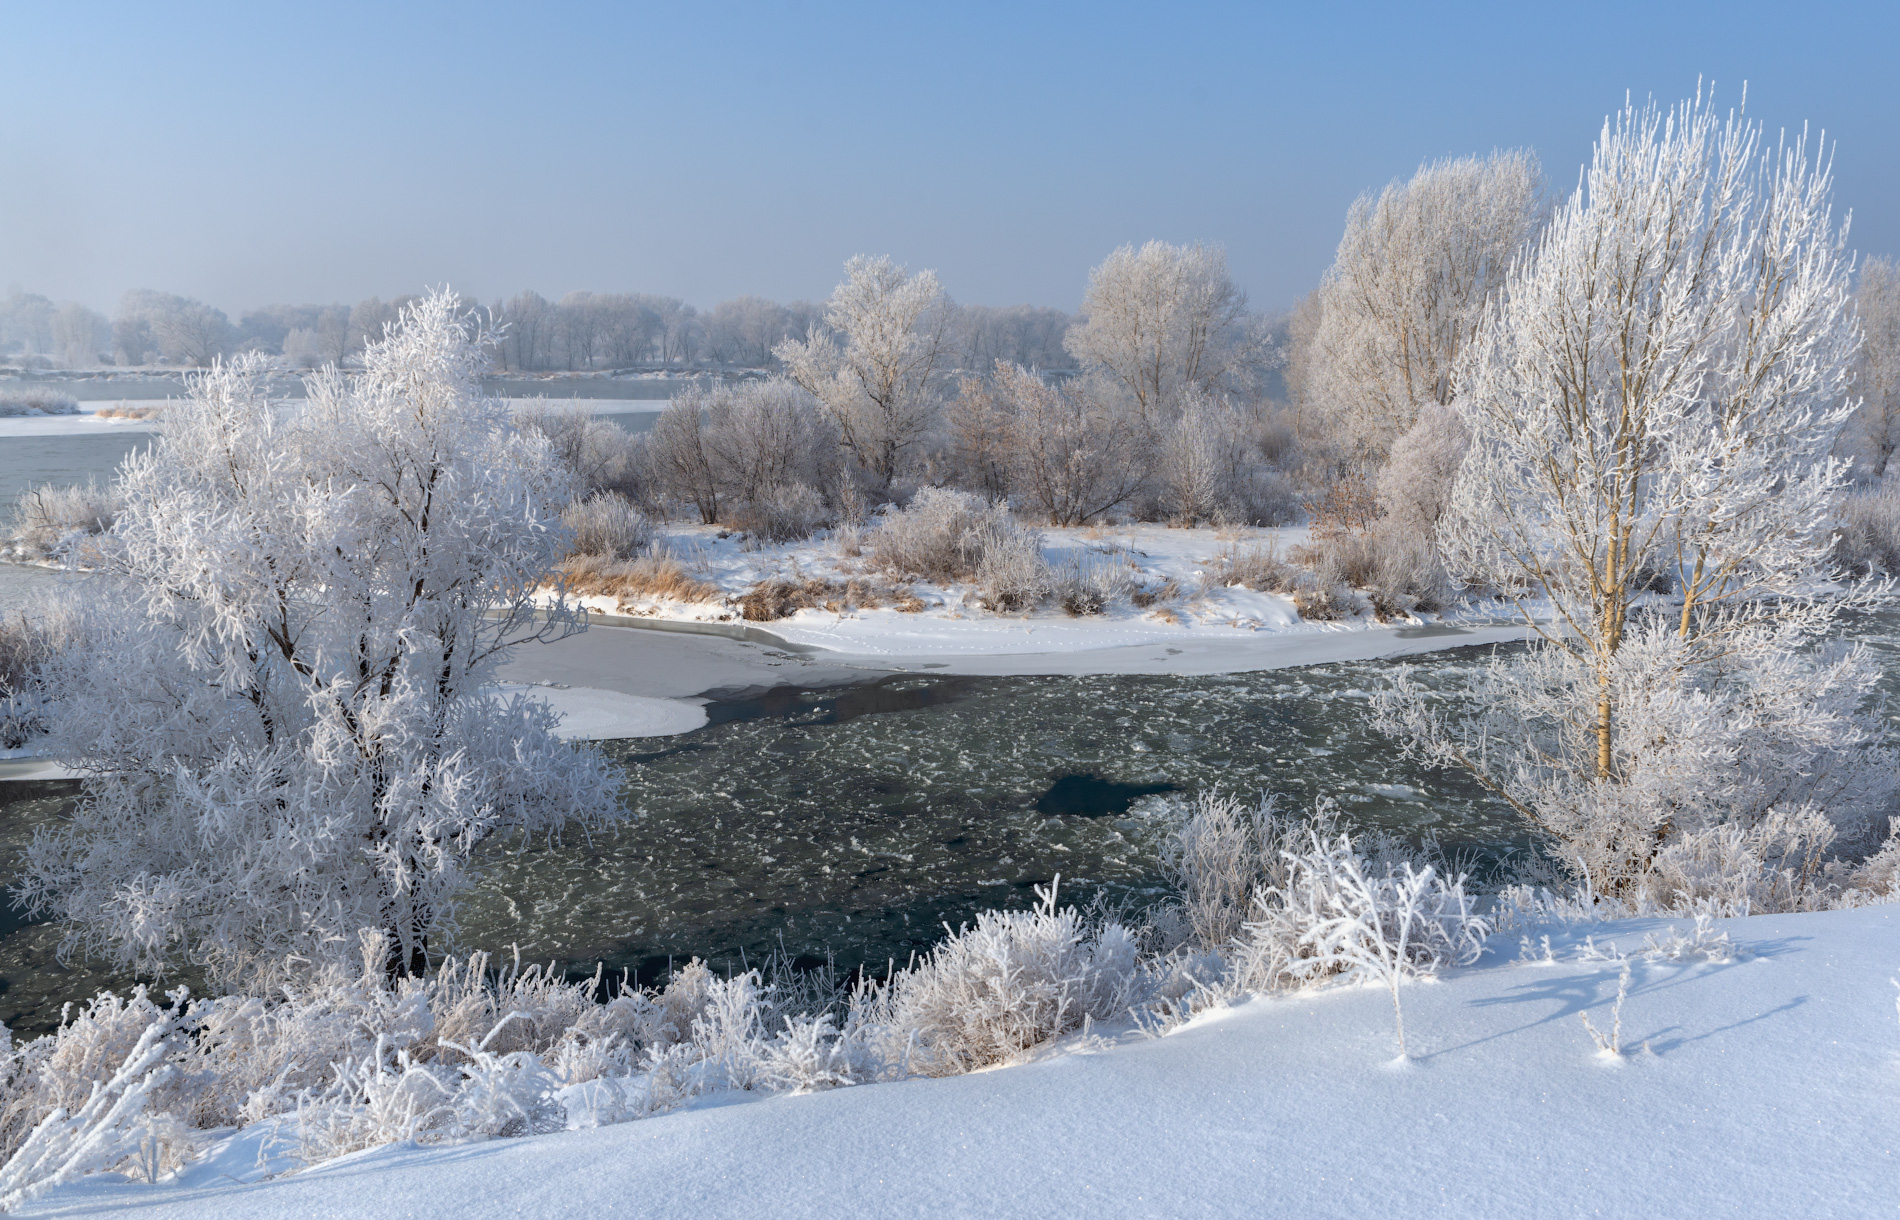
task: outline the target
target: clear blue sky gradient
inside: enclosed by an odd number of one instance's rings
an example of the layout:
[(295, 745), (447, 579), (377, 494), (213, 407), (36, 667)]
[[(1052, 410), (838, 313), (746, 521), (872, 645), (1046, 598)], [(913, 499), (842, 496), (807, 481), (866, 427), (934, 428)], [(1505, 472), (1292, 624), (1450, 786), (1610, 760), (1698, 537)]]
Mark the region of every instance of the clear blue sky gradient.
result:
[(1568, 190), (1605, 115), (1629, 92), (1675, 101), (1707, 78), (1775, 131), (1808, 123), (1837, 146), (1837, 207), (1854, 212), (1853, 245), (1868, 253), (1900, 253), (1900, 4), (989, 5), (403, 4), (92, 5), (35, 1), (0, 7), (0, 282), (109, 309), (126, 288), (153, 287), (199, 297), (233, 312), (269, 301), (349, 301), (447, 282), (486, 301), (519, 289), (665, 292), (704, 306), (746, 292), (786, 299), (826, 295), (845, 256), (870, 251), (936, 270), (959, 301), (1075, 306), (1089, 268), (1117, 244), (1155, 238), (1218, 241), (1258, 307), (1288, 306), (1318, 281), (1351, 198), (1439, 156), (1530, 145), (1554, 182)]

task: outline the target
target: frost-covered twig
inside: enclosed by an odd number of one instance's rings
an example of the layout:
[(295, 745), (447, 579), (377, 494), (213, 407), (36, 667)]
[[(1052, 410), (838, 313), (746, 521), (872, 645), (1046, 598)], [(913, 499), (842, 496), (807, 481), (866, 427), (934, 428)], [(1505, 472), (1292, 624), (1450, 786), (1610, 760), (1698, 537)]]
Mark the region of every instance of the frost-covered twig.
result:
[(1621, 1057), (1621, 1011), (1627, 995), (1631, 972), (1629, 961), (1625, 958), (1619, 977), (1618, 989), (1612, 1012), (1613, 1021), (1611, 1032), (1607, 1037), (1596, 1029), (1590, 1020), (1587, 1012), (1579, 1013), (1580, 1019), (1597, 1047), (1599, 1054), (1613, 1058)]
[(108, 1080), (94, 1082), (85, 1105), (71, 1115), (57, 1107), (41, 1121), (0, 1171), (0, 1211), (11, 1211), (49, 1189), (87, 1173), (107, 1170), (140, 1151), (140, 1135), (151, 1135), (137, 1125), (152, 1092), (175, 1076), (178, 1068), (163, 1061), (176, 1050), (173, 1040), (177, 1009), (149, 1023), (134, 1046)]

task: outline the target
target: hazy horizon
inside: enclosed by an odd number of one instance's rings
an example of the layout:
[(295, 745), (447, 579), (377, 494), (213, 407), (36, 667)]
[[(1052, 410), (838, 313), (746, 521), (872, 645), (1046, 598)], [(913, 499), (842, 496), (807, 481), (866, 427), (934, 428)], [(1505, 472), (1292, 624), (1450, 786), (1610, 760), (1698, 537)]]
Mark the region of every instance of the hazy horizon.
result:
[(1854, 213), (1851, 245), (1868, 255), (1900, 252), (1900, 111), (1880, 71), (1899, 23), (1884, 6), (1806, 7), (1797, 23), (1780, 6), (1602, 7), (1574, 16), (1475, 7), (1458, 13), (1290, 13), (1211, 5), (1154, 13), (1128, 6), (899, 12), (877, 9), (668, 11), (571, 4), (522, 14), (494, 7), (296, 13), (208, 5), (186, 18), (130, 6), (38, 6), (12, 14), (0, 92), (17, 118), (0, 140), (15, 188), (0, 197), (0, 283), (111, 312), (126, 289), (149, 288), (196, 297), (231, 314), (273, 302), (349, 302), (446, 284), (485, 302), (531, 287), (553, 298), (578, 289), (675, 295), (703, 308), (736, 295), (823, 300), (849, 254), (872, 252), (935, 271), (958, 301), (1076, 307), (1089, 269), (1116, 245), (1153, 238), (1220, 243), (1256, 308), (1286, 308), (1318, 282), (1353, 197), (1440, 157), (1528, 145), (1557, 189), (1569, 190), (1605, 115), (1631, 93), (1674, 103), (1704, 80), (1766, 124), (1769, 136), (1809, 124), (1836, 149), (1836, 208)]

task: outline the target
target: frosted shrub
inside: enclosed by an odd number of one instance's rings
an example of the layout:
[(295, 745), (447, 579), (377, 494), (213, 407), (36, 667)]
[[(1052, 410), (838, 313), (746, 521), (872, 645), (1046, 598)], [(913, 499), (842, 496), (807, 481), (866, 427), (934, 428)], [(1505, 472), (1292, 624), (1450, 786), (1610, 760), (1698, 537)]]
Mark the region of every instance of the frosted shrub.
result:
[(1170, 831), (1162, 843), (1159, 862), (1162, 876), (1180, 891), (1179, 913), (1191, 944), (1221, 950), (1240, 940), (1257, 892), (1285, 884), (1286, 868), (1282, 853), (1294, 843), (1303, 823), (1277, 813), (1277, 799), (1269, 795), (1251, 807), (1231, 797), (1203, 791), (1191, 802), (1180, 806)]
[(83, 544), (111, 529), (120, 507), (117, 494), (90, 483), (59, 488), (49, 484), (30, 489), (18, 498), (11, 525), (12, 549), (23, 558), (44, 559), (71, 557), (83, 563), (88, 557)]
[(140, 985), (127, 997), (102, 992), (51, 1034), (16, 1047), (7, 1039), (0, 1048), (0, 1153), (7, 1158), (0, 1170), (0, 1210), (11, 1210), (44, 1190), (87, 1173), (126, 1170), (152, 1179), (191, 1158), (194, 1147), (189, 1128), (201, 1113), (206, 1086), (202, 1074), (191, 1071), (193, 1052), (185, 1033), (196, 1007), (187, 1008), (183, 989), (170, 994), (171, 1007), (160, 1007)]
[(1395, 441), (1387, 464), (1375, 480), (1375, 491), (1386, 521), (1405, 534), (1422, 539), (1431, 537), (1450, 503), (1452, 490), (1469, 444), (1470, 434), (1454, 407), (1433, 402), (1420, 407), (1415, 424)]
[(1017, 524), (1003, 504), (985, 504), (975, 496), (945, 489), (928, 487), (920, 490), (907, 509), (889, 511), (870, 541), (873, 563), (887, 570), (941, 582), (968, 580), (976, 584), (980, 603), (992, 610), (1012, 610), (1031, 606), (1049, 593), (1050, 578), (1037, 533)]
[(753, 495), (740, 501), (736, 510), (730, 514), (729, 523), (752, 538), (765, 543), (783, 543), (809, 537), (831, 519), (830, 511), (817, 491), (806, 483), (768, 483), (758, 488)]
[(1050, 577), (1053, 598), (1071, 616), (1101, 615), (1113, 602), (1128, 597), (1133, 585), (1130, 567), (1125, 561), (1093, 555), (1076, 554), (1055, 568)]
[(1307, 553), (1317, 582), (1323, 587), (1341, 586), (1364, 590), (1377, 615), (1381, 620), (1409, 615), (1415, 608), (1430, 611), (1442, 608), (1450, 599), (1445, 574), (1428, 537), (1399, 529), (1381, 521), (1370, 533), (1337, 532), (1316, 536)]
[(568, 551), (569, 555), (601, 556), (613, 559), (629, 558), (645, 548), (652, 539), (652, 528), (646, 517), (623, 496), (616, 492), (603, 492), (569, 506), (562, 512), (562, 524), (571, 536)]
[(546, 438), (553, 456), (573, 477), (582, 496), (610, 491), (635, 500), (650, 495), (651, 471), (640, 438), (578, 406), (557, 407), (544, 400), (518, 410), (514, 416), (517, 428)]
[(1149, 476), (1142, 454), (1143, 431), (1134, 412), (1120, 408), (1115, 387), (1090, 376), (1052, 384), (1032, 370), (1000, 361), (989, 384), (966, 382), (955, 420), (963, 469), (979, 484), (999, 495), (1016, 488), (1022, 505), (1033, 509), (1052, 525), (1080, 525), (1125, 503), (1138, 493)]
[(69, 415), (78, 412), (78, 403), (72, 396), (56, 390), (42, 388), (0, 389), (0, 417), (48, 415)]
[(977, 555), (973, 576), (980, 604), (986, 609), (1002, 612), (1028, 609), (1047, 597), (1051, 590), (1050, 572), (1042, 553), (1039, 536), (1033, 531), (1022, 528), (1008, 517), (1006, 510), (1001, 510), (965, 538), (965, 545)]
[(1835, 516), (1838, 531), (1834, 559), (1852, 573), (1900, 574), (1900, 479), (1887, 478), (1876, 484), (1848, 492), (1841, 497)]
[(109, 1171), (133, 1163), (144, 1163), (149, 1180), (190, 1156), (190, 1143), (182, 1138), (177, 1121), (150, 1121), (147, 1109), (155, 1104), (154, 1094), (176, 1080), (180, 1070), (166, 1059), (176, 1054), (176, 1010), (146, 1020), (126, 1053), (96, 1078), (70, 1078), (84, 1088), (84, 1098), (71, 1110), (62, 1104), (48, 1111), (17, 1146), (0, 1169), (0, 1210), (10, 1211), (55, 1186), (89, 1173)]
[(1285, 883), (1255, 891), (1255, 920), (1248, 923), (1237, 972), (1248, 985), (1269, 987), (1306, 984), (1331, 978), (1380, 982), (1389, 989), (1394, 1006), (1400, 1057), (1407, 1055), (1399, 988), (1402, 978), (1433, 975), (1446, 966), (1475, 962), (1490, 931), (1488, 922), (1474, 914), (1461, 877), (1447, 883), (1432, 864), (1386, 863), (1382, 869), (1356, 851), (1348, 834), (1329, 839), (1310, 826), (1303, 851), (1282, 853), (1287, 873)]
[(907, 508), (888, 510), (869, 541), (874, 564), (889, 570), (939, 581), (967, 578), (975, 566), (964, 544), (965, 535), (977, 529), (993, 509), (971, 494), (933, 487), (920, 489)]
[(863, 1071), (861, 1047), (836, 1029), (830, 1014), (784, 1018), (784, 1027), (762, 1051), (758, 1077), (767, 1087), (790, 1092), (808, 1092), (856, 1083)]
[(1159, 470), (1162, 489), (1162, 505), (1171, 523), (1185, 526), (1241, 520), (1247, 516), (1241, 493), (1246, 467), (1242, 444), (1244, 424), (1230, 404), (1191, 391), (1179, 416), (1162, 437)]
[(40, 675), (41, 668), (83, 641), (82, 618), (69, 600), (48, 598), (0, 618), (0, 749), (18, 749), (50, 727), (48, 692)]
[(1405, 860), (1377, 859), (1358, 852), (1350, 834), (1327, 835), (1321, 825), (1308, 824), (1299, 850), (1281, 850), (1285, 881), (1255, 890), (1251, 920), (1246, 922), (1238, 969), (1246, 985), (1267, 989), (1301, 985), (1337, 977), (1376, 977), (1385, 982), (1387, 974), (1426, 975), (1475, 960), (1490, 929), (1486, 921), (1474, 914), (1461, 877), (1447, 882), (1434, 865)]
[(851, 1016), (854, 1024), (880, 1028), (887, 1057), (926, 1075), (952, 1075), (1011, 1060), (1031, 1048), (1082, 1027), (1084, 1020), (1124, 1017), (1140, 983), (1135, 939), (1130, 931), (1114, 921), (1091, 926), (1073, 907), (1056, 908), (1056, 885), (1038, 889), (1039, 905), (1027, 912), (986, 911), (934, 949), (920, 964), (861, 996)]

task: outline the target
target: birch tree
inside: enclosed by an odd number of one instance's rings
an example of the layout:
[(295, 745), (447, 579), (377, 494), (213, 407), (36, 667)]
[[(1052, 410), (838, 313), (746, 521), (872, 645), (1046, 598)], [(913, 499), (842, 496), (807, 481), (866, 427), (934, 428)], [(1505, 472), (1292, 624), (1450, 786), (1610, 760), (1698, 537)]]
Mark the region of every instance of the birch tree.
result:
[(1605, 124), (1585, 176), (1479, 326), (1458, 401), (1472, 440), (1438, 534), (1451, 570), (1512, 603), (1539, 639), (1527, 660), (1497, 662), (1479, 682), (1477, 718), (1447, 721), (1408, 676), (1381, 701), (1382, 723), (1428, 761), (1464, 767), (1553, 838), (1601, 891), (1670, 902), (1693, 889), (1684, 860), (1728, 855), (1776, 877), (1795, 867), (1807, 884), (1837, 829), (1865, 837), (1895, 790), (1895, 770), (1882, 725), (1865, 713), (1876, 671), (1863, 650), (1826, 645), (1840, 614), (1885, 593), (1866, 585), (1828, 596), (1828, 512), (1846, 471), (1829, 453), (1853, 406), (1846, 394), (1859, 337), (1848, 292), (1845, 230), (1831, 220), (1829, 162), (1810, 158), (1804, 136), (1764, 149), (1759, 127), (1701, 97), (1672, 109), (1627, 106)]
[(360, 377), (315, 376), (307, 405), (292, 410), (266, 399), (262, 358), (245, 357), (193, 379), (188, 398), (168, 409), (158, 441), (123, 467), (124, 506), (107, 549), (115, 578), (89, 615), (89, 645), (55, 663), (58, 755), (85, 777), (74, 814), (35, 837), (20, 892), (32, 910), (67, 921), (66, 951), (93, 950), (143, 972), (199, 961), (224, 981), (257, 984), (287, 960), (347, 959), (365, 929), (384, 935), (390, 975), (420, 971), (441, 947), (475, 847), (496, 833), (552, 833), (568, 822), (601, 826), (620, 816), (613, 772), (597, 752), (560, 743), (546, 704), (488, 692), (510, 646), (572, 630), (578, 619), (561, 604), (546, 613), (532, 599), (559, 553), (558, 512), (568, 489), (542, 438), (514, 431), (504, 405), (479, 393), (486, 335), (471, 334), (455, 297), (439, 293), (404, 309), (387, 336), (366, 348)]
[(886, 257), (859, 256), (845, 263), (845, 279), (831, 295), (824, 330), (805, 340), (787, 339), (773, 349), (791, 379), (819, 401), (837, 424), (844, 444), (859, 465), (884, 490), (895, 480), (904, 460), (933, 424), (939, 408), (936, 375), (947, 348), (951, 306), (933, 271), (913, 273)]

